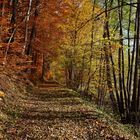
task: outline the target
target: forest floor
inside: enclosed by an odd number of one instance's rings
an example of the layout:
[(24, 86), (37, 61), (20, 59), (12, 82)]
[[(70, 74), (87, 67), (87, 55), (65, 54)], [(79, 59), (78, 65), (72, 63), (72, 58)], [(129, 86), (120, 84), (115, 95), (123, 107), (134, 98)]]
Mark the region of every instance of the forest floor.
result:
[(123, 125), (113, 120), (110, 116), (106, 115), (101, 111), (97, 109), (97, 107), (86, 101), (81, 98), (80, 94), (71, 90), (50, 82), (45, 84), (40, 84), (36, 87), (30, 92), (21, 98), (17, 99), (16, 104), (16, 111), (12, 114), (14, 119), (4, 122), (1, 128), (2, 130), (0, 136), (0, 140), (134, 140), (138, 139), (133, 135), (126, 131), (123, 127)]

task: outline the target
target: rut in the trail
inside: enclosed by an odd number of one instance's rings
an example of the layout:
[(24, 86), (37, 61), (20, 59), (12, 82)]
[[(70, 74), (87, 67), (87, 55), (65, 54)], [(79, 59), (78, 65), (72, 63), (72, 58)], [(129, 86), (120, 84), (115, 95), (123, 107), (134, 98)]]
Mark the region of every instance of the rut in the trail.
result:
[[(11, 140), (97, 140), (112, 139), (112, 136), (114, 136), (115, 140), (120, 140), (120, 136), (116, 134), (105, 124), (98, 120), (98, 113), (91, 107), (86, 104), (78, 93), (60, 86), (54, 82), (49, 82), (40, 84), (34, 89), (33, 93), (29, 93), (28, 96), (20, 101), (20, 110), (19, 117), (14, 124), (8, 124), (6, 132), (6, 139)], [(122, 140), (126, 140), (123, 137)]]

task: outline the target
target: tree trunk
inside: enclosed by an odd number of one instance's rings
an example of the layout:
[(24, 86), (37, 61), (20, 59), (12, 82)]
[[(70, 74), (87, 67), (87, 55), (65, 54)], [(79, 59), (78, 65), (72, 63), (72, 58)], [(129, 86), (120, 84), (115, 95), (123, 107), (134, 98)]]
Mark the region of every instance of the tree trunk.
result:
[[(113, 90), (112, 81), (111, 76), (110, 61), (108, 52), (109, 52), (108, 46), (105, 42), (104, 45), (105, 58), (106, 64), (106, 70), (107, 80), (107, 84), (109, 91), (110, 97), (112, 104), (112, 108), (115, 113), (117, 110), (117, 106), (116, 101)], [(107, 8), (108, 8), (107, 4), (107, 0), (105, 0), (105, 19), (104, 28), (104, 32), (103, 36), (104, 38), (108, 38), (109, 37), (108, 34), (109, 36), (108, 28), (109, 30), (108, 23), (108, 15)]]

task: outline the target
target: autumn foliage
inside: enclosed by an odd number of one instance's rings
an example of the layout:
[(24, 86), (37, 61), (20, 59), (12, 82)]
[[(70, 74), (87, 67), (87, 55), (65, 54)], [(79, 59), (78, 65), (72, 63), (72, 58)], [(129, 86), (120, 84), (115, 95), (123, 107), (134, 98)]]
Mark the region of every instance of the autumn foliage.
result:
[[(62, 40), (64, 36), (64, 33), (59, 25), (63, 25), (66, 21), (64, 17), (68, 14), (68, 4), (62, 1), (57, 0), (41, 1), (37, 0), (33, 1), (31, 0), (26, 2), (24, 1), (18, 1), (14, 0), (10, 2), (8, 1), (1, 1), (0, 6), (1, 6), (0, 13), (1, 13), (0, 20), (1, 18), (0, 27), (1, 32), (0, 35), (0, 50), (1, 56), (0, 60), (1, 64), (12, 67), (12, 68), (21, 70), (32, 69), (38, 73), (36, 73), (41, 79), (43, 70), (44, 56), (46, 55), (52, 58), (57, 56), (58, 49)], [(47, 59), (49, 58), (44, 58)]]
[(95, 0), (34, 0), (4, 0), (0, 2), (0, 64), (4, 67), (8, 67), (14, 70), (19, 75), (26, 74), (31, 81), (49, 80), (54, 78), (63, 84), (72, 89), (80, 92), (84, 95), (89, 96), (92, 100), (94, 95), (97, 99), (97, 103), (99, 106), (103, 106), (106, 100), (110, 100), (109, 104), (114, 112), (119, 114), (122, 122), (125, 123), (132, 123), (139, 124), (140, 96), (140, 39), (140, 7), (139, 0), (133, 4), (131, 0), (127, 3), (122, 0), (115, 1), (115, 0), (110, 1), (104, 0), (103, 2)]

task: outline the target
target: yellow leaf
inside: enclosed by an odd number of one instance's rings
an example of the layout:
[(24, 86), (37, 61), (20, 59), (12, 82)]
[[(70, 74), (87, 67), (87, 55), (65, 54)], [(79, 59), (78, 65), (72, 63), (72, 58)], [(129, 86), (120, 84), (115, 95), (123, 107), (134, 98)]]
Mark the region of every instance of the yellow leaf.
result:
[(5, 95), (6, 94), (2, 91), (0, 91), (0, 98), (3, 98)]

